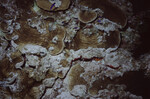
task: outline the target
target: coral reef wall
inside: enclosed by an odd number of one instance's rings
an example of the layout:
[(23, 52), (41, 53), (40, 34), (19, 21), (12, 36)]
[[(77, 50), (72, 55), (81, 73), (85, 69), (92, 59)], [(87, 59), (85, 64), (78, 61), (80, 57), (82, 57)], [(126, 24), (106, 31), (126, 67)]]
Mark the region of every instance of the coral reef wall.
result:
[(149, 99), (150, 85), (149, 87), (150, 79), (150, 49), (147, 48), (149, 41), (143, 42), (143, 38), (147, 33), (150, 22), (145, 20), (150, 20), (150, 9), (147, 8), (137, 11), (135, 1), (129, 0), (0, 0), (0, 99)]

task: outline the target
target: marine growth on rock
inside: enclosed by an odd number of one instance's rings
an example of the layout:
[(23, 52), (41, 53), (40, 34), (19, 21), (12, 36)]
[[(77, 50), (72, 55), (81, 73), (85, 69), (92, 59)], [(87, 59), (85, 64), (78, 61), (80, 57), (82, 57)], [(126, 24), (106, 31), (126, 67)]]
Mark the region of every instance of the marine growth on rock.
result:
[[(139, 96), (127, 90), (126, 89), (126, 84), (121, 82), (127, 79), (123, 74), (133, 71), (137, 71), (141, 69), (142, 62), (134, 59), (131, 54), (129, 46), (134, 45), (137, 40), (139, 35), (137, 29), (137, 25), (133, 24), (140, 21), (132, 18), (132, 4), (126, 0), (50, 0), (25, 0), (21, 1), (17, 0), (0, 0), (0, 99), (72, 99), (81, 99), (79, 98), (88, 99), (126, 99), (130, 97), (130, 99), (142, 99), (142, 96)], [(127, 25), (128, 21), (131, 23)]]

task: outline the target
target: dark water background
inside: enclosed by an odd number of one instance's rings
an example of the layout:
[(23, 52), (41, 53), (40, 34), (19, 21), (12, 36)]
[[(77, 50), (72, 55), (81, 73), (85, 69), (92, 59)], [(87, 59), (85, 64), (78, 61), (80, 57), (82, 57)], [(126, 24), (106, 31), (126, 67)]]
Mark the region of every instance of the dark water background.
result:
[[(139, 59), (140, 55), (146, 54), (146, 53), (150, 52), (150, 0), (129, 0), (133, 5), (134, 16), (135, 15), (136, 15), (140, 13), (143, 13), (144, 11), (144, 15), (142, 19), (144, 24), (140, 25), (139, 30), (141, 38), (140, 39), (140, 44), (136, 46), (136, 48), (131, 52), (133, 52), (133, 56), (135, 59)], [(150, 99), (150, 75), (149, 78), (144, 75), (144, 70), (140, 70), (142, 71), (131, 72), (124, 75), (125, 79), (123, 80), (124, 82), (127, 86), (127, 90), (134, 94), (138, 95), (143, 97), (143, 99)]]
[(140, 37), (141, 35), (140, 42), (142, 42), (138, 45), (137, 46), (133, 51), (133, 55), (135, 58), (139, 58), (140, 55), (150, 52), (150, 0), (129, 0), (133, 5), (133, 7), (134, 15), (138, 15), (140, 13), (144, 13), (142, 20), (143, 20), (143, 24), (139, 27)]

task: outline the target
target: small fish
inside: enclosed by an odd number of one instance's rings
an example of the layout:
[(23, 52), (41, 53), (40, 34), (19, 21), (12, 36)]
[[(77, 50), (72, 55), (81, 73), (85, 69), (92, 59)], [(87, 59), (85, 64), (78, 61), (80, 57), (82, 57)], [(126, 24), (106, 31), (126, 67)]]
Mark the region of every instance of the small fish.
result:
[(94, 57), (93, 59), (96, 61), (101, 61), (103, 58)]
[(118, 69), (122, 66), (115, 67), (111, 65), (105, 65), (108, 67), (114, 69)]
[(99, 16), (99, 18), (102, 18), (102, 16)]
[(51, 11), (53, 7), (54, 7), (55, 3), (54, 2), (50, 8)]
[(101, 20), (96, 21), (100, 23), (101, 23)]
[(78, 27), (74, 27), (74, 29), (78, 29)]
[(100, 16), (98, 17), (100, 18), (96, 21), (99, 22), (101, 25), (102, 18), (104, 17)]

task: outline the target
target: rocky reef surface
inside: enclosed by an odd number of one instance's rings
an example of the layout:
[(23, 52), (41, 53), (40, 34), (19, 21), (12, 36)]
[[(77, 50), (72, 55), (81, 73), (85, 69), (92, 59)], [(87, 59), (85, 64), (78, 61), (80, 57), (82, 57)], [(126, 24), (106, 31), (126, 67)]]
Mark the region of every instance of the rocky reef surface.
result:
[(131, 75), (135, 72), (142, 70), (145, 70), (145, 77), (149, 77), (150, 71), (150, 55), (148, 54), (143, 55), (138, 60), (133, 57), (131, 51), (138, 43), (140, 37), (138, 29), (142, 22), (141, 17), (133, 15), (132, 4), (126, 0), (0, 0), (0, 99), (144, 99), (141, 95), (136, 94), (128, 89), (128, 80), (132, 80)]

